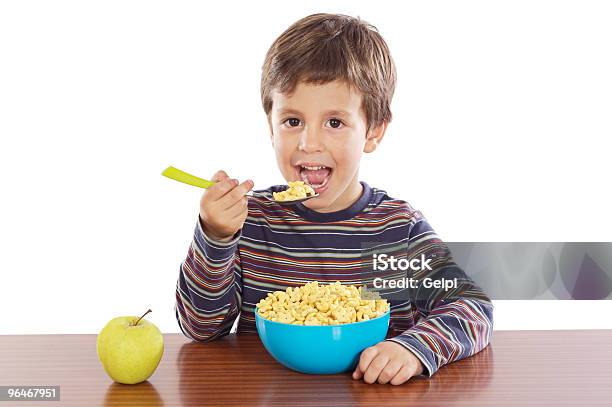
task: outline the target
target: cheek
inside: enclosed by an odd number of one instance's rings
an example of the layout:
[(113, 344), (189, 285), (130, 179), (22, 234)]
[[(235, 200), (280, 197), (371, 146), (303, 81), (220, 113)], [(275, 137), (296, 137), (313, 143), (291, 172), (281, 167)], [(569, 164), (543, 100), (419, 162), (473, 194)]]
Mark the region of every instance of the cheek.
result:
[(363, 148), (364, 143), (359, 140), (361, 139), (354, 138), (344, 139), (344, 142), (338, 144), (335, 149), (334, 158), (339, 168), (351, 172), (357, 166), (358, 168)]
[(295, 149), (295, 144), (292, 138), (284, 136), (278, 133), (274, 133), (274, 147), (276, 156), (279, 164), (282, 165), (289, 165), (290, 161), (291, 155)]

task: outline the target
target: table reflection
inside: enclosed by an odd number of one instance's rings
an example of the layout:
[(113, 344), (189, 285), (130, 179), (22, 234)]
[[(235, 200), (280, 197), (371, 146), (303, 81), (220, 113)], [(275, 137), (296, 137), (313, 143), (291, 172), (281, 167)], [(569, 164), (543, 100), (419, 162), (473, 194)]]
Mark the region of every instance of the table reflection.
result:
[(401, 386), (370, 384), (352, 379), (350, 373), (335, 375), (308, 375), (292, 371), (275, 362), (257, 340), (246, 343), (237, 338), (216, 340), (214, 344), (192, 342), (181, 345), (175, 366), (179, 374), (179, 394), (183, 405), (221, 404), (264, 405), (345, 405), (380, 406), (391, 401), (427, 405), (429, 400), (449, 406), (475, 399), (489, 388), (493, 374), (493, 348), (489, 346), (475, 356), (445, 366), (430, 379), (417, 376)]
[(152, 407), (164, 406), (164, 402), (155, 387), (150, 382), (146, 381), (140, 383), (131, 385), (114, 382), (108, 386), (104, 399), (104, 406), (117, 406), (142, 405)]

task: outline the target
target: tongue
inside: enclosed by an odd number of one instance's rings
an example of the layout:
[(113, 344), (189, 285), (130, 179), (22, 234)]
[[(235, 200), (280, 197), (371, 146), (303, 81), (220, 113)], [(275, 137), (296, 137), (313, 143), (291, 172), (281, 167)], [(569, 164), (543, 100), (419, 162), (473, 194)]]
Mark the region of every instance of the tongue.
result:
[(329, 175), (331, 171), (326, 168), (325, 169), (313, 170), (302, 169), (301, 174), (303, 179), (306, 178), (308, 184), (315, 185), (322, 184)]

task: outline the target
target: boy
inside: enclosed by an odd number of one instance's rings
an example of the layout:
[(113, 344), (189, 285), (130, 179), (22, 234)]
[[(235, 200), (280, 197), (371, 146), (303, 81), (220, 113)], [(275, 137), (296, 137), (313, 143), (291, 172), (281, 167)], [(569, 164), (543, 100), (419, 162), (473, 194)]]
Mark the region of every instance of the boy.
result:
[(418, 277), (458, 281), (456, 288), (418, 291), (416, 296), (391, 299), (391, 320), (387, 339), (363, 351), (353, 375), (353, 379), (398, 385), (417, 375), (431, 376), (443, 365), (479, 352), (489, 343), (492, 330), (492, 304), (484, 292), (455, 265), (448, 250), (421, 214), (404, 201), (392, 198), (384, 192), (358, 180), (361, 154), (374, 152), (382, 140), (391, 117), (390, 105), (395, 86), (395, 68), (386, 44), (375, 28), (363, 21), (343, 15), (316, 14), (301, 19), (290, 27), (274, 42), (267, 54), (262, 73), (261, 96), (279, 169), (287, 181), (304, 180), (320, 195), (301, 204), (282, 206), (271, 200), (271, 192), (282, 190), (281, 186), (254, 192), (252, 197), (245, 196), (253, 186), (251, 179), (240, 183), (221, 170), (212, 177), (217, 183), (203, 194), (193, 241), (182, 264), (177, 284), (175, 312), (181, 331), (195, 341), (208, 341), (227, 334), (238, 317), (237, 333), (256, 332), (253, 306), (270, 292), (316, 280), (322, 283), (339, 282), (358, 285), (371, 281), (371, 273), (362, 272), (363, 243), (405, 246), (404, 259), (428, 255), (430, 270), (422, 272)]

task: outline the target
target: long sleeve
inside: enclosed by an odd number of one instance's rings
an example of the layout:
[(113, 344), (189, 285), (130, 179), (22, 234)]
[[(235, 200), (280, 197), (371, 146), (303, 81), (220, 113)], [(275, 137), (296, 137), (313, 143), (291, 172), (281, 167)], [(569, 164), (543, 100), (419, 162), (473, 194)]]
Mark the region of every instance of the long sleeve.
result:
[(242, 291), (240, 269), (240, 256), (237, 248), (240, 232), (228, 243), (213, 241), (205, 235), (198, 217), (193, 239), (188, 251), (186, 259), (182, 262), (176, 287), (176, 297), (175, 312), (178, 323), (184, 335), (193, 340), (202, 342), (209, 341), (229, 333), (234, 322), (239, 314)]
[[(413, 326), (398, 336), (386, 339), (401, 344), (414, 353), (424, 365), (424, 374), (430, 377), (443, 365), (474, 355), (487, 346), (492, 335), (493, 321), (493, 305), (487, 295), (454, 262), (448, 248), (438, 237), (425, 219), (421, 218), (410, 228), (408, 249), (410, 258), (422, 256), (433, 259), (430, 264), (431, 270), (419, 271), (412, 276), (420, 282), (419, 287), (411, 294), (411, 300), (419, 313)], [(422, 282), (428, 277), (434, 280), (444, 279), (448, 280), (457, 279), (457, 287), (446, 291), (442, 288), (424, 288)]]

